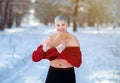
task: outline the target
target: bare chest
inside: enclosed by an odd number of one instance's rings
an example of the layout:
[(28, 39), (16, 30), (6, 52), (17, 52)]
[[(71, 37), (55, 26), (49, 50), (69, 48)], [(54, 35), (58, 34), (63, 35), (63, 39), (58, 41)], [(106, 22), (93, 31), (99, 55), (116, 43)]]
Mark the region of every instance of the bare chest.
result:
[(49, 42), (50, 46), (52, 47), (56, 47), (57, 46), (62, 42), (64, 42), (66, 46), (71, 46), (73, 42), (72, 43), (72, 38), (69, 36), (63, 36), (65, 37), (61, 36), (63, 37), (58, 37), (54, 36), (54, 38), (53, 36)]

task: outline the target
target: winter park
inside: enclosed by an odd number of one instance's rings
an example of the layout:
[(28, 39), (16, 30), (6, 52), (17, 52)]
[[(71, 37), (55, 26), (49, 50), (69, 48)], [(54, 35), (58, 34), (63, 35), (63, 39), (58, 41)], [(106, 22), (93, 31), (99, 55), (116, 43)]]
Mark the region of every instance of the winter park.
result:
[(69, 17), (69, 23), (68, 32), (72, 34), (77, 38), (80, 43), (80, 49), (82, 53), (82, 63), (80, 67), (75, 67), (76, 83), (120, 83), (120, 18), (120, 13), (119, 6), (120, 0), (0, 0), (0, 59), (0, 83), (45, 83), (46, 78), (47, 76), (49, 65), (50, 65), (49, 60), (45, 59), (38, 62), (33, 62), (32, 59), (32, 54), (33, 52), (43, 41), (45, 39), (51, 34), (56, 32), (56, 30), (54, 24), (54, 18), (58, 15), (63, 14)]

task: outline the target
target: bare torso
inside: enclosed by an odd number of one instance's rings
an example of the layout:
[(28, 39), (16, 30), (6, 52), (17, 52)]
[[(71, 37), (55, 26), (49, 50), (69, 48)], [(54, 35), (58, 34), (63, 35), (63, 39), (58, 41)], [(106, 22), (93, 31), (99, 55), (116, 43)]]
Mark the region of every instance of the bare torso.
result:
[[(75, 39), (74, 36), (69, 33), (67, 33), (61, 36), (56, 35), (58, 34), (54, 34), (53, 37), (52, 35), (48, 41), (52, 41), (53, 42), (49, 42), (49, 44), (51, 47), (55, 47), (60, 44), (61, 41), (66, 41), (65, 45), (66, 43), (66, 47), (69, 47), (73, 45), (74, 41), (73, 40)], [(64, 59), (56, 59), (51, 61), (50, 60), (50, 65), (57, 68), (65, 68), (74, 67)]]
[(73, 66), (66, 61), (67, 60), (61, 59), (56, 59), (52, 61), (50, 61), (50, 65), (57, 68), (68, 68)]

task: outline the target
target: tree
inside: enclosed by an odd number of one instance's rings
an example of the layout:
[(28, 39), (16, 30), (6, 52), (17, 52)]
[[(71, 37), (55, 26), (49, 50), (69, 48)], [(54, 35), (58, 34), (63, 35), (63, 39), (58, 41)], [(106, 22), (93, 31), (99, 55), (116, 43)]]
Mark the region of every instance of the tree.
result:
[(0, 30), (3, 30), (3, 24), (2, 21), (3, 23), (3, 19), (2, 8), (2, 4), (3, 0), (0, 0)]
[(76, 31), (77, 29), (77, 21), (76, 23), (77, 19), (78, 11), (79, 6), (78, 2), (79, 4), (79, 0), (74, 0), (73, 2), (74, 6), (73, 19), (73, 31)]
[(3, 28), (5, 28), (5, 26), (8, 20), (7, 19), (8, 15), (8, 11), (7, 13), (9, 5), (11, 0), (6, 0), (5, 3), (5, 5), (3, 6), (5, 6), (3, 18)]
[(55, 16), (59, 14), (62, 14), (61, 10), (59, 9), (59, 5), (57, 5), (53, 3), (50, 3), (52, 2), (48, 0), (42, 1), (44, 0), (37, 0), (36, 5), (35, 11), (36, 9), (35, 14), (36, 18), (38, 18), (40, 22), (45, 24), (46, 25), (50, 24), (48, 23), (53, 23), (54, 19)]
[[(44, 0), (46, 1), (42, 0), (37, 0), (36, 13), (36, 17), (40, 19), (40, 23), (41, 22), (45, 24), (52, 23), (55, 16), (59, 14), (65, 14), (69, 16), (70, 16), (70, 21), (73, 25), (73, 31), (76, 31), (78, 26), (84, 26), (85, 22), (88, 26), (95, 26), (96, 23), (98, 27), (104, 24), (105, 25), (110, 24), (108, 23), (113, 23), (113, 19), (117, 24), (120, 22), (118, 18), (119, 17), (120, 17), (119, 5), (118, 1), (120, 1), (120, 0), (116, 1), (112, 0), (91, 0), (93, 1), (89, 0)], [(114, 13), (114, 17), (113, 15)], [(114, 6), (116, 7), (113, 7)]]
[[(13, 23), (14, 21), (17, 27), (21, 25), (22, 17), (24, 17), (25, 14), (27, 14), (30, 8), (31, 3), (30, 2), (29, 0), (16, 0), (18, 1), (14, 0), (15, 1), (11, 2), (11, 11), (13, 12), (9, 12), (11, 13), (11, 15), (10, 17), (14, 18), (10, 20), (12, 21), (13, 19)], [(10, 22), (9, 21), (9, 23), (10, 23)], [(9, 15), (10, 15), (10, 14), (9, 14)]]
[(19, 26), (21, 21), (21, 18), (25, 15), (23, 14), (27, 13), (29, 6), (28, 8), (29, 4), (29, 0), (21, 0), (23, 1), (19, 0), (1, 0), (3, 1), (0, 0), (1, 1), (0, 4), (0, 30), (4, 30), (5, 27), (10, 28), (12, 27), (13, 23), (13, 21), (14, 23), (16, 18), (16, 25)]

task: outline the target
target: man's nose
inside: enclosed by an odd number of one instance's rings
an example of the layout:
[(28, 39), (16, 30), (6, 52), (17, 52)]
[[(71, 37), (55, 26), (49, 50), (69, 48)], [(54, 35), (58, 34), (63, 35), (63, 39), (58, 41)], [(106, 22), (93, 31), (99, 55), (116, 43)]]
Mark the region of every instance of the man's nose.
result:
[(60, 26), (60, 29), (64, 28), (62, 27), (64, 26)]

